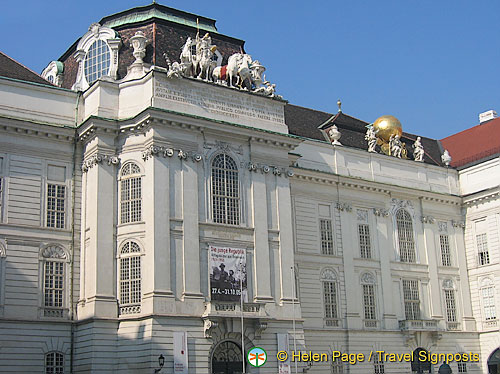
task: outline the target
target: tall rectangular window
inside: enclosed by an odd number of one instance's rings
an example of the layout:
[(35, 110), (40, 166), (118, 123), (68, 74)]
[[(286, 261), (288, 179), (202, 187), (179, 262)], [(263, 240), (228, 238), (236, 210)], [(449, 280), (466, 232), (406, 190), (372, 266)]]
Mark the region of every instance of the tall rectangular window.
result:
[(141, 221), (142, 211), (142, 182), (140, 169), (138, 165), (134, 163), (127, 163), (122, 167), (120, 186), (121, 190), (120, 201), (120, 223), (129, 223)]
[(404, 209), (399, 209), (396, 213), (396, 223), (397, 229), (400, 259), (401, 262), (416, 263), (416, 253), (414, 237), (413, 232), (413, 222), (410, 214)]
[(63, 308), (64, 277), (64, 263), (59, 261), (46, 261), (44, 264), (44, 306), (51, 308)]
[(374, 320), (376, 319), (376, 315), (375, 296), (374, 285), (362, 284), (363, 290), (363, 298), (364, 314), (364, 318), (367, 320)]
[(53, 228), (65, 228), (65, 197), (66, 188), (64, 185), (54, 184), (47, 184), (47, 198), (46, 221), (46, 226)]
[(450, 322), (456, 322), (457, 320), (456, 306), (455, 297), (455, 291), (451, 289), (446, 289), (448, 290), (444, 290), (445, 296), (445, 301), (446, 311), (447, 321)]
[(366, 259), (372, 258), (371, 247), (370, 234), (369, 225), (367, 224), (358, 224), (359, 243), (360, 247), (360, 252), (361, 258), (368, 258)]
[(374, 374), (384, 374), (385, 372), (384, 362), (380, 360), (379, 359), (377, 353), (374, 357), (373, 364), (374, 362)]
[(323, 281), (323, 294), (324, 298), (325, 318), (330, 319), (338, 319), (337, 302), (337, 294), (336, 283), (331, 281)]
[(487, 233), (483, 233), (481, 234), (476, 235), (476, 241), (478, 253), (478, 263), (480, 266), (489, 264), (490, 262), (488, 247), (487, 238)]
[(448, 235), (440, 235), (440, 240), (441, 258), (441, 262), (442, 266), (451, 266), (451, 255), (450, 250), (449, 239)]
[(457, 362), (458, 372), (459, 373), (467, 373), (467, 364), (464, 362)]
[(320, 225), (321, 247), (321, 254), (332, 255), (334, 254), (333, 235), (332, 224), (330, 219), (320, 219)]
[(418, 280), (403, 280), (403, 292), (404, 300), (405, 316), (406, 320), (420, 320), (420, 304), (418, 284)]
[(494, 292), (494, 288), (493, 286), (489, 286), (489, 287), (482, 288), (481, 293), (482, 291), (482, 297), (484, 316), (486, 321), (495, 320), (496, 318), (495, 296)]

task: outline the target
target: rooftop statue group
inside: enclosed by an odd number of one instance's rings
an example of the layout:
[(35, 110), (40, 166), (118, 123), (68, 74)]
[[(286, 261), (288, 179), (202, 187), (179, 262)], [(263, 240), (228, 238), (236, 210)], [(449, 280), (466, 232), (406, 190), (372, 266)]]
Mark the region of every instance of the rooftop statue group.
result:
[(171, 62), (166, 53), (164, 56), (169, 68), (167, 75), (170, 78), (190, 77), (230, 87), (248, 91), (270, 97), (283, 98), (275, 93), (276, 85), (266, 81), (263, 74), (266, 69), (262, 66), (258, 60), (252, 60), (251, 55), (240, 53), (236, 53), (230, 56), (227, 65), (220, 66), (219, 56), (216, 54), (217, 46), (213, 44), (208, 32), (201, 38), (198, 31), (195, 39), (188, 37), (181, 50), (180, 58), (180, 62)]
[[(407, 158), (407, 151), (404, 143), (402, 143), (400, 135), (394, 134), (390, 136), (388, 143), (388, 155), (390, 155), (399, 158)], [(365, 136), (368, 146), (368, 152), (376, 153), (376, 146), (380, 140), (377, 137), (378, 130), (374, 130), (373, 126), (368, 126)], [(425, 152), (423, 146), (421, 142), (421, 138), (419, 135), (412, 146), (413, 150), (414, 160), (418, 162), (423, 162)]]

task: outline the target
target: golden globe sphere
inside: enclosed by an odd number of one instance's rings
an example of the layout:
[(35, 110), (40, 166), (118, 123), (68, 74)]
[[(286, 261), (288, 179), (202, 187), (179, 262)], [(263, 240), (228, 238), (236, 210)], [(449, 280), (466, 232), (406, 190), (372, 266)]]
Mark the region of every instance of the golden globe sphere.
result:
[(388, 142), (392, 135), (399, 135), (401, 138), (402, 132), (402, 126), (399, 120), (395, 117), (391, 115), (384, 115), (375, 120), (373, 127), (376, 132), (377, 137), (387, 142)]

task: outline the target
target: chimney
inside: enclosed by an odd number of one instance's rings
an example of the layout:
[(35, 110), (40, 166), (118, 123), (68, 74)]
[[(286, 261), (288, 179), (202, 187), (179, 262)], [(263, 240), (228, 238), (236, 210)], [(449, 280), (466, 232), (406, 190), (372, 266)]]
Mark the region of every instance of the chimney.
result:
[(481, 124), (487, 121), (494, 119), (498, 117), (497, 112), (494, 110), (490, 110), (479, 114), (479, 120), (480, 124)]

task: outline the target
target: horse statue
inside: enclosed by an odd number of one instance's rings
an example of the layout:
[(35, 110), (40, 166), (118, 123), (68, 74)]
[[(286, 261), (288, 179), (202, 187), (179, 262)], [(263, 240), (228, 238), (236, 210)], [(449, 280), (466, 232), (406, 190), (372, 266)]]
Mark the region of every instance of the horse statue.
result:
[(229, 57), (228, 61), (227, 70), (227, 76), (229, 83), (229, 87), (234, 87), (233, 82), (234, 78), (236, 78), (236, 86), (250, 90), (252, 85), (252, 73), (251, 69), (252, 59), (250, 55), (246, 54), (239, 53), (235, 53)]
[(180, 56), (180, 63), (183, 68), (183, 72), (185, 76), (193, 76), (194, 74), (193, 63), (192, 46), (194, 45), (194, 42), (191, 37), (188, 37), (185, 43), (182, 48)]

